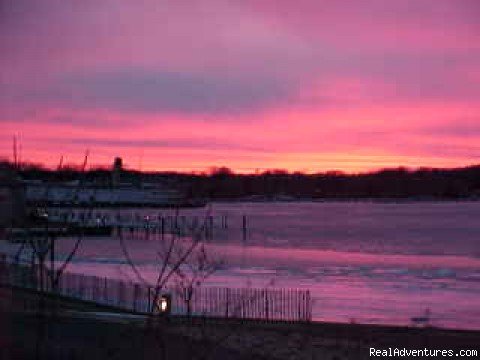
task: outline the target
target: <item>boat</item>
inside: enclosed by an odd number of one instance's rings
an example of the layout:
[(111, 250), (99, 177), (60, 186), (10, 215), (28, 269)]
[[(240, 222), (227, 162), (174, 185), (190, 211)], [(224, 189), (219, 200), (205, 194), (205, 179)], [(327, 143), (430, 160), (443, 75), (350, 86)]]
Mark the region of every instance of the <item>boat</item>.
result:
[(50, 207), (59, 206), (63, 207), (67, 206), (84, 207), (202, 207), (207, 203), (199, 199), (194, 199), (190, 198), (180, 190), (164, 184), (158, 183), (142, 183), (137, 185), (121, 182), (122, 162), (120, 158), (115, 158), (112, 174), (112, 178), (109, 184), (82, 183), (79, 180), (67, 182), (24, 181), (25, 193), (27, 204), (34, 206), (46, 206)]

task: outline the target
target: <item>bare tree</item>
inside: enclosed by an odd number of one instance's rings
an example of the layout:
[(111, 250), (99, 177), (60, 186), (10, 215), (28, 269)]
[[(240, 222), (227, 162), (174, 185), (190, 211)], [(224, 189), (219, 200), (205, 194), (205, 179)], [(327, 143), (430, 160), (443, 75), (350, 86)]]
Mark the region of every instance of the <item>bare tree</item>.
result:
[[(166, 345), (164, 336), (169, 329), (167, 318), (160, 316), (156, 306), (159, 299), (165, 292), (171, 291), (173, 284), (173, 290), (184, 302), (187, 316), (191, 321), (186, 334), (193, 342), (187, 346), (191, 359), (208, 359), (233, 336), (240, 336), (241, 332), (238, 324), (222, 328), (224, 332), (219, 332), (215, 326), (211, 326), (206, 318), (207, 313), (199, 313), (194, 318), (192, 302), (195, 298), (197, 292), (209, 277), (223, 265), (223, 261), (216, 259), (206, 245), (204, 238), (207, 228), (211, 223), (210, 209), (209, 208), (201, 226), (189, 228), (192, 233), (191, 237), (180, 237), (178, 231), (173, 231), (160, 243), (160, 247), (156, 252), (157, 279), (153, 286), (154, 296), (144, 326), (146, 337), (152, 336), (156, 338), (159, 349), (159, 358), (166, 358)], [(258, 292), (245, 293), (245, 298), (227, 299), (228, 304), (222, 305), (229, 310), (230, 317), (237, 318), (242, 318), (242, 310), (245, 305), (255, 306), (256, 302), (262, 301)], [(124, 239), (120, 236), (119, 238), (124, 257), (138, 280), (146, 286), (150, 285), (133, 259)], [(175, 217), (179, 216), (178, 209), (175, 213)], [(272, 279), (267, 287), (273, 285)]]
[(200, 288), (208, 277), (209, 277), (221, 267), (224, 261), (214, 259), (208, 254), (204, 243), (201, 243), (196, 250), (185, 263), (185, 264), (177, 269), (174, 280), (176, 293), (184, 301), (186, 308), (186, 315), (189, 316), (192, 314), (192, 301), (195, 295), (196, 290)]
[[(180, 238), (177, 231), (172, 231), (161, 244), (161, 248), (156, 253), (156, 258), (157, 276), (153, 286), (153, 294), (147, 316), (144, 326), (146, 337), (155, 336), (160, 351), (159, 356), (166, 359), (166, 349), (164, 337), (164, 317), (158, 315), (159, 310), (157, 306), (161, 297), (165, 291), (167, 285), (181, 272), (180, 268), (189, 262), (191, 258), (202, 244), (202, 235), (208, 225), (208, 220), (210, 216), (211, 208), (209, 208), (206, 216), (202, 224), (192, 232), (192, 236), (188, 240)], [(152, 288), (151, 284), (147, 281), (132, 257), (123, 236), (118, 237), (123, 254), (128, 264), (138, 281), (145, 286)], [(175, 223), (177, 223), (179, 212), (178, 208), (175, 213)]]

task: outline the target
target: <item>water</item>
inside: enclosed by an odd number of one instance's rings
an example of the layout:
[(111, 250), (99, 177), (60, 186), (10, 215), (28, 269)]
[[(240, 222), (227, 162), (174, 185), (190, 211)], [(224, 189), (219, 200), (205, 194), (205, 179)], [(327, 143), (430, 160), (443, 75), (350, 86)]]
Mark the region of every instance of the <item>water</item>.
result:
[[(286, 203), (217, 203), (212, 205), (211, 214), (228, 216), (228, 231), (216, 229), (214, 242), (208, 244), (208, 253), (215, 259), (224, 261), (224, 265), (207, 280), (208, 285), (231, 286), (264, 286), (306, 288), (311, 289), (314, 300), (313, 315), (315, 320), (326, 321), (410, 325), (410, 317), (422, 315), (427, 307), (432, 313), (432, 326), (480, 330), (480, 223), (476, 220), (480, 210), (480, 203), (474, 202), (414, 202), (406, 203), (332, 202), (326, 203), (290, 202)], [(84, 241), (71, 269), (85, 273), (135, 279), (123, 256), (119, 242), (113, 239), (89, 239)], [(153, 281), (158, 271), (156, 249), (162, 245), (152, 241), (136, 240), (127, 242), (128, 249), (144, 277)], [(244, 213), (248, 216), (248, 231), (246, 245), (242, 241), (241, 218)], [(173, 215), (172, 211), (142, 209), (144, 215)], [(205, 215), (207, 209), (190, 209), (181, 211), (180, 215)], [(70, 239), (59, 246), (61, 252), (66, 253), (73, 243)]]

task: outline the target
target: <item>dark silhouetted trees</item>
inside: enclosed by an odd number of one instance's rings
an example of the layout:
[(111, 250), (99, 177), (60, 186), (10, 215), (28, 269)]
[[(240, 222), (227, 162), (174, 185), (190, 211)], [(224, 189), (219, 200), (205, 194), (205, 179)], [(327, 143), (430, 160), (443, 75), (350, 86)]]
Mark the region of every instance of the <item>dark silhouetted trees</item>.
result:
[[(169, 172), (140, 172), (126, 169), (122, 174), (122, 181), (134, 184), (143, 182), (158, 183), (178, 188), (192, 197), (220, 200), (255, 199), (261, 200), (276, 199), (349, 199), (354, 198), (407, 199), (447, 199), (480, 198), (480, 165), (462, 168), (442, 169), (421, 168), (417, 170), (411, 170), (401, 167), (360, 174), (346, 174), (339, 172), (329, 172), (313, 174), (291, 173), (284, 170), (271, 170), (258, 174), (236, 174), (227, 167), (212, 167), (208, 173), (196, 174)], [(64, 167), (58, 170), (52, 170), (30, 164), (18, 170), (20, 175), (25, 180), (65, 181), (79, 180), (80, 171), (72, 167)], [(106, 185), (110, 183), (110, 169), (96, 168), (83, 174), (85, 181)]]

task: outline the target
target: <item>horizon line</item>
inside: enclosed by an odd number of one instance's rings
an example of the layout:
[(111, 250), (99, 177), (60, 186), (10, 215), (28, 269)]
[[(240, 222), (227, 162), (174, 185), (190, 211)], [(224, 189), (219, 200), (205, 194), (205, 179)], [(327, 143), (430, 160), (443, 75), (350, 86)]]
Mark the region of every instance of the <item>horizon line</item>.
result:
[[(386, 171), (403, 171), (407, 172), (430, 171), (452, 171), (480, 167), (480, 163), (472, 163), (463, 165), (442, 167), (434, 166), (416, 166), (396, 165), (374, 168), (358, 171), (351, 171), (332, 168), (327, 170), (307, 171), (301, 170), (297, 170), (275, 167), (230, 167), (226, 165), (196, 166), (180, 167), (173, 169), (162, 169), (144, 170), (128, 165), (124, 167), (125, 171), (135, 172), (144, 174), (153, 173), (169, 173), (201, 175), (211, 175), (220, 172), (230, 173), (233, 175), (260, 175), (270, 173), (284, 173), (288, 175), (300, 174), (305, 175), (330, 174), (351, 175), (366, 175), (380, 173)], [(71, 163), (63, 164), (60, 169), (56, 166), (40, 162), (23, 161), (17, 165), (26, 165), (32, 167), (37, 167), (49, 171), (57, 171), (70, 169), (76, 171), (81, 170), (81, 164)], [(87, 171), (104, 170), (110, 170), (113, 164), (103, 164), (97, 163), (87, 166)], [(14, 162), (7, 158), (0, 158), (0, 163), (7, 163), (16, 167)], [(198, 168), (198, 170), (193, 169)]]

